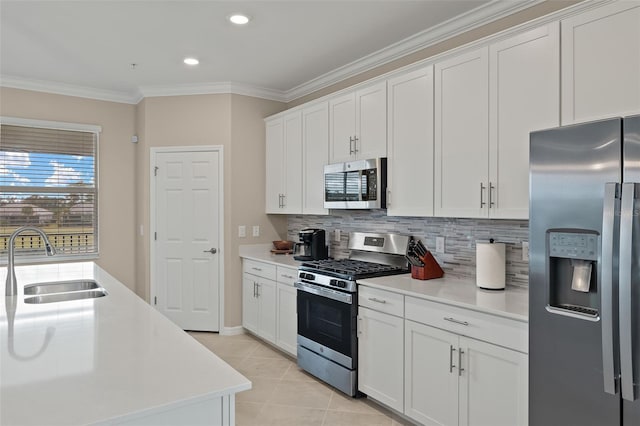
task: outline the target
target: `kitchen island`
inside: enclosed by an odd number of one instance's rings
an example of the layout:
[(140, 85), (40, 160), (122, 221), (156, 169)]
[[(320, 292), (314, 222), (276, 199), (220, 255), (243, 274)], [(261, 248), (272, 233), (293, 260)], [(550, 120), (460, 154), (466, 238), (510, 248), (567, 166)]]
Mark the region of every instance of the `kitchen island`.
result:
[[(146, 303), (108, 273), (92, 262), (21, 266), (16, 268), (18, 294), (12, 307), (11, 298), (2, 297), (0, 312), (0, 425), (129, 424), (165, 425), (178, 424), (234, 424), (235, 393), (250, 389), (252, 383)], [(23, 286), (29, 283), (94, 278), (109, 294), (100, 298), (39, 304), (24, 304)], [(4, 285), (7, 268), (0, 268), (0, 283)]]

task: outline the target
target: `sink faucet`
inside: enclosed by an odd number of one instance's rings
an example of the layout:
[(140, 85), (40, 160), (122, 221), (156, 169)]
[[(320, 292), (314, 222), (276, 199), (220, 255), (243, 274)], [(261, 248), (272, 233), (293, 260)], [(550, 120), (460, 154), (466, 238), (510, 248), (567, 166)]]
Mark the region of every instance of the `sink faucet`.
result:
[(47, 256), (52, 256), (56, 254), (55, 248), (50, 242), (46, 234), (39, 228), (31, 226), (24, 226), (15, 230), (11, 235), (9, 239), (8, 246), (9, 251), (8, 254), (8, 263), (6, 285), (5, 296), (17, 296), (17, 283), (15, 275), (14, 260), (14, 246), (16, 237), (23, 232), (28, 231), (34, 232), (40, 235), (44, 241)]

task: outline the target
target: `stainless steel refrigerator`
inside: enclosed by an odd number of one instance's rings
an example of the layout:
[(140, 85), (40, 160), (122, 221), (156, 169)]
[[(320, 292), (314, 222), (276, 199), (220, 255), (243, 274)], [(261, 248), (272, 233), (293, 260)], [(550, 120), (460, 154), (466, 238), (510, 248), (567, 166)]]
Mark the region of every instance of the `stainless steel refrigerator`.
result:
[(529, 344), (529, 426), (573, 425), (588, 426), (640, 426), (640, 179), (640, 116), (610, 119), (534, 132), (530, 136), (530, 221)]

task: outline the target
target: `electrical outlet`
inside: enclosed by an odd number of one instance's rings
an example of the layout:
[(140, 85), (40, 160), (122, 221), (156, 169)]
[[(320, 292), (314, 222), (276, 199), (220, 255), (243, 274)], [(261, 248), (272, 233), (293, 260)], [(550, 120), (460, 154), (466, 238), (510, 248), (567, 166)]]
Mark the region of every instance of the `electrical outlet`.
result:
[(523, 241), (522, 244), (522, 260), (525, 261), (529, 261), (529, 245), (528, 241)]
[(139, 235), (142, 236), (144, 235), (144, 227), (143, 225), (139, 225)]
[(341, 233), (340, 229), (335, 229), (334, 234), (334, 241), (336, 242), (340, 242), (341, 240)]
[(443, 237), (436, 237), (436, 253), (445, 253), (445, 238)]
[(260, 233), (260, 229), (259, 225), (254, 225), (252, 229), (252, 233), (253, 237), (259, 237)]
[(238, 228), (238, 237), (242, 238), (246, 237), (246, 226), (244, 225), (240, 225)]

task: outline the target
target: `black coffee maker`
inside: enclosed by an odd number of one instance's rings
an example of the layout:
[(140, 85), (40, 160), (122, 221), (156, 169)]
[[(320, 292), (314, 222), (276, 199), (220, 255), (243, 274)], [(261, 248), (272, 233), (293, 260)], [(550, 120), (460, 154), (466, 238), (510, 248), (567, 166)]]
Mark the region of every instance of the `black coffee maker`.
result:
[(309, 229), (304, 229), (299, 232), (299, 243), (296, 243), (294, 259), (303, 261), (328, 259), (328, 249), (325, 242), (325, 232), (323, 229), (319, 229), (307, 228)]

